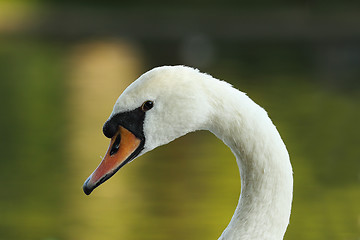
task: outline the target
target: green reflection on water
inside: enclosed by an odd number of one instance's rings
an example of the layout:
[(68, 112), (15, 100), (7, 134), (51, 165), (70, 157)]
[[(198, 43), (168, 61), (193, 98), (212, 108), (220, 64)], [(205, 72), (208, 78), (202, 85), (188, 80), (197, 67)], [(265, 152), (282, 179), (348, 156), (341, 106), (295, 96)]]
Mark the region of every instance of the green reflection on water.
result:
[[(1, 130), (1, 169), (0, 179), (3, 184), (0, 193), (0, 239), (81, 239), (81, 232), (93, 231), (105, 239), (117, 239), (117, 232), (127, 232), (126, 239), (216, 239), (229, 222), (236, 205), (240, 189), (239, 175), (235, 161), (229, 149), (208, 132), (198, 132), (186, 136), (156, 150), (128, 165), (114, 177), (124, 183), (119, 185), (112, 179), (89, 197), (85, 197), (81, 191), (81, 182), (70, 183), (79, 189), (78, 193), (68, 192), (69, 182), (64, 180), (72, 173), (66, 161), (77, 161), (67, 155), (66, 142), (71, 135), (66, 129), (66, 111), (64, 102), (67, 96), (64, 84), (66, 72), (63, 67), (65, 54), (58, 45), (18, 42), (12, 43), (6, 42), (0, 46), (0, 101), (2, 112), (0, 120)], [(328, 90), (300, 77), (264, 81), (260, 84), (248, 84), (235, 83), (267, 110), (277, 126), (287, 145), (294, 169), (295, 184), (292, 217), (285, 239), (358, 239), (360, 235), (359, 228), (360, 206), (358, 137), (360, 117), (358, 97)], [(73, 217), (79, 213), (67, 211), (69, 201), (79, 204), (91, 203), (92, 208), (84, 212), (83, 216), (92, 215), (101, 211), (96, 223), (91, 224)], [(96, 192), (112, 188), (123, 189), (120, 196), (115, 194), (104, 197)], [(229, 81), (238, 78), (234, 75), (229, 75)]]
[(58, 187), (65, 173), (64, 168), (64, 138), (65, 134), (64, 127), (64, 108), (62, 102), (64, 91), (62, 83), (62, 72), (59, 62), (61, 54), (57, 48), (33, 43), (15, 42), (1, 42), (0, 53), (0, 103), (2, 111), (0, 123), (1, 129), (0, 151), (1, 155), (1, 168), (0, 181), (4, 184), (0, 196), (0, 239), (41, 239), (45, 236), (50, 236), (54, 235), (61, 236), (61, 231), (58, 227), (60, 219), (56, 217), (62, 210), (62, 200), (64, 196), (62, 187)]

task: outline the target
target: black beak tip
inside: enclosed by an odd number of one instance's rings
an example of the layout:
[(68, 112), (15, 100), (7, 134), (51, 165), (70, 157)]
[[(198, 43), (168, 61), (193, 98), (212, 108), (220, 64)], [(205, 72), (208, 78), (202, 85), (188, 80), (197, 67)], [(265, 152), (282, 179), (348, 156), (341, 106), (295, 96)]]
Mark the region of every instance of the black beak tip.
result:
[(83, 190), (86, 195), (90, 195), (91, 193), (94, 189), (95, 188), (91, 186), (90, 187), (88, 183), (90, 179), (91, 178), (88, 178), (83, 185)]

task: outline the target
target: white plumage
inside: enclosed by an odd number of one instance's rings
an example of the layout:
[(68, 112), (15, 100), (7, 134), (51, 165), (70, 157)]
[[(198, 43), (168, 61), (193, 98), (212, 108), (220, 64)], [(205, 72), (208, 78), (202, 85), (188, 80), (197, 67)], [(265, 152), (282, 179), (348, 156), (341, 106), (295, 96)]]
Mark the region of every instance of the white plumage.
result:
[(110, 118), (119, 113), (129, 111), (138, 107), (147, 100), (153, 101), (154, 107), (147, 112), (143, 126), (145, 139), (145, 145), (139, 156), (159, 146), (167, 143), (189, 132), (200, 130), (209, 130), (230, 147), (235, 156), (240, 171), (241, 181), (241, 194), (234, 214), (229, 224), (220, 237), (221, 240), (258, 240), (282, 240), (289, 222), (292, 199), (293, 184), (292, 169), (286, 148), (278, 132), (264, 109), (257, 105), (244, 93), (234, 88), (229, 84), (225, 82), (191, 68), (182, 66), (166, 66), (156, 68), (142, 75), (125, 90), (117, 100)]

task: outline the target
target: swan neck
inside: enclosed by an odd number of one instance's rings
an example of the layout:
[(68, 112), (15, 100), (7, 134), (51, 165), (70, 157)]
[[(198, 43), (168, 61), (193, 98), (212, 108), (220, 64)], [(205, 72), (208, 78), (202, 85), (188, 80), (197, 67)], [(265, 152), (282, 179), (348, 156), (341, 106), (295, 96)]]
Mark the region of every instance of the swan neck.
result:
[[(230, 147), (236, 158), (240, 173), (241, 183), (241, 192), (238, 204), (234, 214), (229, 224), (219, 239), (223, 240), (228, 239), (253, 239), (271, 239), (276, 240), (283, 239), (289, 220), (291, 208), (293, 183), (292, 170), (287, 150), (278, 132), (265, 111), (244, 94), (233, 88), (225, 89), (218, 88), (212, 99), (213, 99), (214, 112), (209, 129), (228, 146)], [(222, 97), (216, 98), (221, 95)]]

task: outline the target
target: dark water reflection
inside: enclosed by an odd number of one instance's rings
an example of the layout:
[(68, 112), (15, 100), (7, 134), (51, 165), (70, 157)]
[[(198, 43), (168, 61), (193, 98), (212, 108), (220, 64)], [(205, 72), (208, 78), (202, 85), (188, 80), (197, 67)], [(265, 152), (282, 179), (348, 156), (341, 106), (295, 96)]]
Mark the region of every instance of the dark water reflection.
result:
[[(66, 239), (217, 239), (230, 220), (236, 205), (240, 190), (239, 175), (235, 161), (229, 149), (214, 136), (206, 132), (193, 133), (154, 151), (126, 166), (110, 180), (88, 197), (83, 194), (81, 188), (83, 182), (100, 161), (99, 155), (103, 154), (107, 147), (107, 139), (101, 135), (101, 125), (106, 119), (119, 92), (115, 90), (110, 98), (104, 102), (101, 82), (95, 83), (92, 94), (97, 88), (101, 97), (92, 100), (83, 90), (83, 99), (72, 98), (84, 87), (69, 84), (71, 77), (67, 63), (68, 55), (58, 46), (6, 42), (0, 49), (0, 63), (1, 149), (0, 238), (8, 240), (35, 239), (47, 240)], [(292, 218), (285, 239), (360, 239), (359, 143), (358, 139), (360, 116), (358, 95), (345, 95), (300, 78), (270, 78), (261, 84), (236, 82), (238, 77), (227, 70), (224, 78), (246, 91), (252, 98), (266, 108), (287, 143), (294, 169), (295, 185)], [(138, 75), (141, 70), (134, 70)]]

